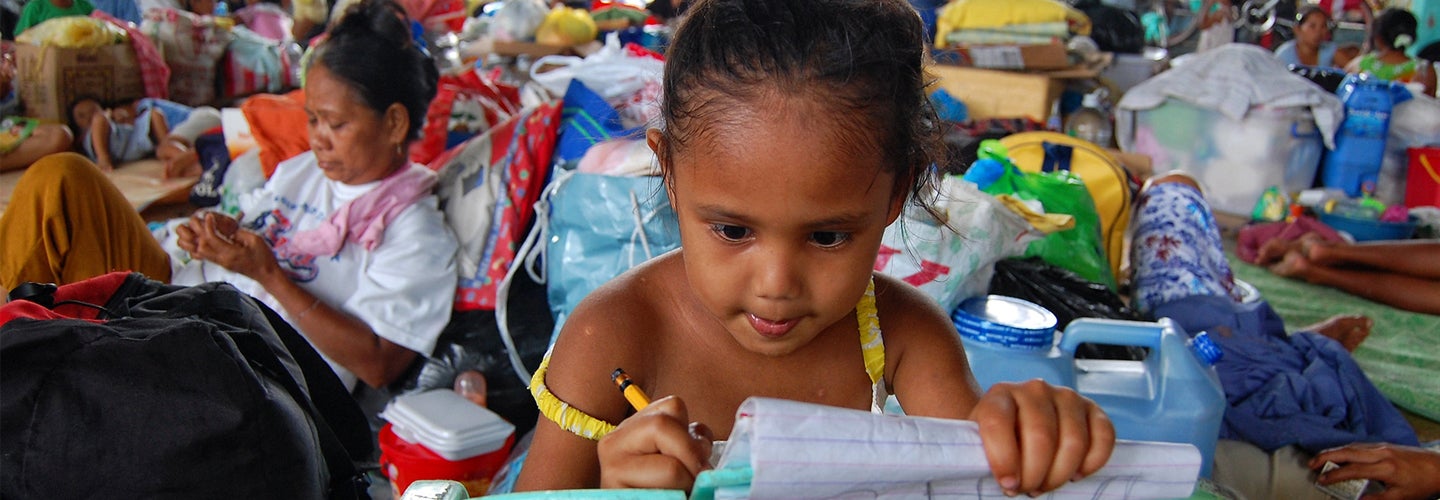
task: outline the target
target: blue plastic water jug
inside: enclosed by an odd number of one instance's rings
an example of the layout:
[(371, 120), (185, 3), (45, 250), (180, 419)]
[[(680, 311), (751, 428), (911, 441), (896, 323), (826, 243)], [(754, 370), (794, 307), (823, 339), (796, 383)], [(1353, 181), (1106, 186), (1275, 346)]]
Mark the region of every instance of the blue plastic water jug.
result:
[(1060, 342), (1060, 350), (1072, 353), (1082, 343), (1148, 347), (1150, 353), (1142, 361), (1075, 359), (1076, 389), (1102, 407), (1114, 424), (1118, 437), (1122, 439), (1187, 443), (1195, 445), (1203, 457), (1201, 476), (1209, 477), (1219, 430), (1227, 404), (1218, 376), (1212, 366), (1219, 357), (1219, 350), (1203, 332), (1192, 339), (1167, 317), (1153, 323), (1089, 318), (1075, 319), (1066, 327)]
[[(1208, 478), (1226, 402), (1223, 391), (1212, 365), (1219, 357), (1219, 348), (1202, 332), (1193, 340), (1168, 318), (1154, 323), (1087, 318), (1072, 320), (1058, 342), (1054, 342), (1054, 316), (1040, 306), (1018, 299), (994, 295), (968, 299), (952, 313), (974, 376), (983, 391), (998, 382), (1017, 382), (1040, 378), (1053, 385), (1070, 387), (1095, 401), (1110, 417), (1120, 439), (1189, 443), (1197, 447), (1203, 457), (1202, 474)], [(1083, 343), (1146, 347), (1150, 350), (1144, 361), (1117, 360), (1075, 359), (1074, 352)]]
[(1364, 192), (1373, 192), (1383, 160), (1391, 113), (1394, 106), (1411, 98), (1410, 93), (1403, 85), (1361, 74), (1351, 74), (1345, 78), (1336, 92), (1345, 105), (1345, 116), (1335, 136), (1335, 149), (1326, 156), (1321, 177), (1324, 186), (1341, 189), (1350, 197), (1358, 197)]
[(982, 391), (1000, 381), (1019, 381), (1040, 378), (1053, 385), (1076, 388), (1073, 351), (1063, 352), (1055, 342), (1056, 317), (1051, 312), (1036, 304), (1020, 299), (997, 295), (966, 299), (951, 314), (965, 349), (971, 370)]

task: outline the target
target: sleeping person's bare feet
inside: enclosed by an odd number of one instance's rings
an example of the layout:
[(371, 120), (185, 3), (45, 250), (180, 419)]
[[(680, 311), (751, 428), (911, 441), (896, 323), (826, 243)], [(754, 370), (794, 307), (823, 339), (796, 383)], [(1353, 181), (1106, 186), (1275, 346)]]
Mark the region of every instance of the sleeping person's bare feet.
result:
[(1273, 273), (1280, 276), (1304, 280), (1306, 273), (1313, 264), (1309, 260), (1301, 250), (1290, 250), (1277, 262), (1273, 263), (1266, 267)]
[(1348, 351), (1353, 352), (1369, 335), (1373, 326), (1373, 319), (1360, 315), (1337, 315), (1319, 323), (1301, 329), (1301, 331), (1311, 331), (1335, 340), (1340, 343)]
[(1289, 241), (1279, 238), (1272, 238), (1264, 243), (1258, 250), (1255, 264), (1259, 266), (1270, 266), (1282, 260), (1286, 254), (1296, 247), (1293, 241)]

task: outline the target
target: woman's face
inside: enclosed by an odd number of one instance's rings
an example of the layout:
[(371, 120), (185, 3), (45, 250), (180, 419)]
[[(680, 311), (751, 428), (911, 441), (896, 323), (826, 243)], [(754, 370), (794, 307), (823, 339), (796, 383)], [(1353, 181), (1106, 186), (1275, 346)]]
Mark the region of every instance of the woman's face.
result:
[(1295, 32), (1297, 43), (1311, 47), (1318, 47), (1324, 42), (1328, 40), (1330, 36), (1328, 21), (1324, 15), (1318, 14), (1313, 14), (1304, 18), (1296, 28)]
[(404, 163), (402, 146), (408, 124), (408, 116), (399, 104), (394, 104), (384, 112), (378, 112), (364, 104), (358, 91), (337, 77), (322, 65), (314, 64), (308, 72), (305, 91), (306, 97), (305, 107), (310, 146), (316, 157), (319, 167), (329, 179), (347, 184), (358, 185), (382, 179)]

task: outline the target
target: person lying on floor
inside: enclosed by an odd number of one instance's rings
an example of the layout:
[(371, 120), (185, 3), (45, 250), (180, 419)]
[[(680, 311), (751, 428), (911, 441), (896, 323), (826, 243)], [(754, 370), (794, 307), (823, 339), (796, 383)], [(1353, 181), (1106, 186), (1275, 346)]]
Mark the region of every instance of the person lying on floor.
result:
[(1256, 264), (1267, 267), (1274, 274), (1339, 289), (1360, 297), (1401, 309), (1440, 316), (1440, 240), (1383, 241), (1352, 243), (1327, 239), (1312, 231), (1293, 240), (1271, 239), (1260, 248)]
[(72, 282), (119, 269), (138, 271), (154, 279), (185, 285), (214, 281), (228, 282), (277, 310), (323, 354), (348, 388), (360, 381), (375, 388), (390, 385), (422, 354), (430, 353), (450, 315), (457, 278), (456, 243), (431, 192), (436, 177), (428, 168), (408, 162), (405, 145), (417, 137), (428, 104), (435, 94), (439, 72), (413, 44), (403, 10), (389, 0), (362, 1), (338, 22), (308, 68), (306, 112), (311, 150), (283, 162), (262, 188), (240, 196), (241, 220), (210, 211), (172, 222), (154, 233), (92, 163), (72, 152), (44, 157), (17, 182), (15, 197), (0, 220), (0, 284), (10, 289), (22, 282)]
[(45, 123), (40, 120), (21, 116), (22, 107), (13, 84), (16, 68), (11, 42), (0, 42), (0, 172), (28, 167), (36, 160), (46, 155), (69, 150), (72, 146), (73, 138), (71, 131), (66, 125), (57, 123)]
[(1209, 206), (1193, 179), (1183, 174), (1171, 174), (1150, 181), (1140, 194), (1132, 228), (1133, 308), (1148, 317), (1169, 317), (1189, 333), (1208, 332), (1224, 353), (1216, 366), (1228, 403), (1217, 448), (1213, 479), (1251, 498), (1326, 498), (1313, 484), (1306, 463), (1312, 454), (1334, 447), (1363, 442), (1382, 442), (1416, 447), (1418, 439), (1408, 422), (1366, 377), (1349, 352), (1368, 335), (1368, 318), (1338, 317), (1320, 325), (1319, 332), (1287, 333), (1283, 322), (1264, 300), (1242, 302), (1226, 259), (1219, 230)]
[[(209, 107), (195, 108), (163, 99), (146, 98), (107, 109), (96, 99), (81, 98), (71, 107), (71, 119), (77, 130), (81, 131), (80, 148), (103, 171), (111, 171), (117, 163), (133, 161), (155, 155), (166, 163), (165, 178), (198, 176), (201, 172), (198, 160), (185, 161), (181, 157), (183, 153), (193, 149), (193, 140), (202, 132), (220, 124), (219, 111)], [(190, 131), (182, 134), (171, 134), (173, 129)]]

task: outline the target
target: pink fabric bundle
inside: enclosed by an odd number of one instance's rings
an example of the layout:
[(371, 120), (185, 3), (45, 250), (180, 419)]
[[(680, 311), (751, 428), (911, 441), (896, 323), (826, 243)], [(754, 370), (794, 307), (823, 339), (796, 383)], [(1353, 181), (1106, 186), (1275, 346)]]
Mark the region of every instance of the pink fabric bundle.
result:
[(334, 212), (318, 226), (298, 233), (285, 244), (288, 250), (304, 254), (334, 256), (348, 242), (360, 244), (366, 251), (373, 250), (381, 244), (386, 226), (406, 208), (430, 193), (437, 180), (436, 174), (422, 165), (410, 164), (382, 180), (380, 185), (346, 204)]
[(1317, 233), (1328, 242), (1343, 242), (1344, 240), (1334, 229), (1314, 218), (1307, 216), (1299, 216), (1292, 222), (1279, 222), (1251, 225), (1242, 229), (1238, 236), (1236, 254), (1242, 261), (1253, 264), (1257, 262), (1260, 250), (1265, 244), (1274, 239), (1280, 239), (1284, 241), (1293, 241), (1308, 233)]
[(169, 98), (169, 80), (171, 72), (159, 51), (150, 38), (141, 33), (133, 24), (113, 17), (103, 11), (97, 9), (89, 14), (93, 18), (101, 19), (126, 31), (138, 63), (141, 69), (141, 75), (146, 97), (165, 99)]

